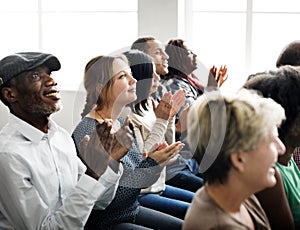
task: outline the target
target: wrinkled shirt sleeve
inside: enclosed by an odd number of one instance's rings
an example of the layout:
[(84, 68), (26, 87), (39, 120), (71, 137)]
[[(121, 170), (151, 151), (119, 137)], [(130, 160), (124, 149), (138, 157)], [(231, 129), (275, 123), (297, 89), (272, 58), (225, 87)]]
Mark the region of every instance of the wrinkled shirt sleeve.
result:
[(0, 168), (1, 206), (0, 208), (1, 212), (13, 226), (12, 227), (16, 229), (82, 229), (95, 202), (106, 190), (105, 186), (92, 178), (84, 174), (81, 176), (77, 184), (67, 197), (60, 202), (55, 202), (45, 199), (41, 196), (40, 192), (35, 186), (30, 179), (30, 172), (26, 166), (21, 160), (9, 153), (2, 153), (1, 155)]
[(105, 172), (99, 179), (99, 183), (100, 183), (105, 186), (106, 189), (105, 190), (98, 199), (96, 203), (95, 204), (94, 209), (98, 209), (103, 210), (109, 205), (115, 196), (117, 188), (118, 188), (120, 178), (123, 173), (123, 167), (121, 163), (119, 165), (119, 170), (117, 174), (109, 167), (108, 166)]
[(52, 134), (41, 136), (37, 131), (23, 124), (19, 124), (20, 127), (10, 124), (0, 131), (0, 229), (18, 229), (22, 230), (41, 229), (53, 230), (58, 229), (83, 229), (84, 226), (96, 201), (100, 203), (97, 207), (104, 208), (110, 203), (114, 196), (118, 181), (122, 173), (122, 165), (117, 175), (109, 167), (98, 181), (89, 176), (84, 173), (86, 168), (77, 156), (73, 141), (66, 131), (58, 129)]

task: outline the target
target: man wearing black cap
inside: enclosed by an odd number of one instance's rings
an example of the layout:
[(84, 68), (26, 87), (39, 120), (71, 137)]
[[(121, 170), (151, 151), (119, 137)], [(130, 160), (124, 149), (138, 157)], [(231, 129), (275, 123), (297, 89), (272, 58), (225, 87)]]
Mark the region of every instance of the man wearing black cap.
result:
[(50, 115), (60, 109), (60, 96), (56, 82), (51, 75), (52, 71), (60, 70), (60, 62), (56, 57), (50, 54), (34, 52), (28, 52), (14, 54), (6, 57), (0, 61), (0, 100), (9, 107), (10, 113), (9, 121), (0, 132), (0, 229), (82, 229), (93, 207), (103, 209), (110, 203), (114, 196), (122, 171), (122, 166), (118, 164), (116, 171), (104, 164), (104, 170), (93, 178), (85, 173), (87, 168), (77, 157), (74, 143), (69, 134), (50, 119)]

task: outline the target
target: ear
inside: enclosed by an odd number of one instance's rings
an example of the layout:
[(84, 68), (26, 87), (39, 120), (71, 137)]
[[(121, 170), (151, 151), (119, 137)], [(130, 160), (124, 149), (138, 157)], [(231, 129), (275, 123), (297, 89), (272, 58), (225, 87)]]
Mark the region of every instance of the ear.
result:
[(13, 88), (8, 87), (4, 87), (1, 92), (4, 99), (10, 103), (12, 103), (16, 101), (17, 100), (16, 95), (17, 97), (17, 93), (15, 89)]
[(237, 153), (232, 153), (230, 156), (231, 161), (233, 168), (235, 168), (237, 171), (242, 172), (243, 172), (245, 168), (245, 164), (244, 166), (246, 159), (245, 161), (245, 156), (244, 154), (246, 153), (242, 152), (235, 152)]

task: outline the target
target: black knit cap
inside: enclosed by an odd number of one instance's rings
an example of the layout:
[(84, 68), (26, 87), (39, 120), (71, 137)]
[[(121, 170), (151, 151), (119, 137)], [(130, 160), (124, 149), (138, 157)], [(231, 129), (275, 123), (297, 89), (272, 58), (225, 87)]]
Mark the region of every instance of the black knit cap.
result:
[(49, 69), (51, 71), (56, 71), (60, 69), (61, 65), (57, 57), (53, 56), (52, 54), (36, 52), (21, 52), (11, 55), (10, 55), (4, 58), (0, 61), (0, 86), (23, 72), (31, 70), (38, 67), (42, 65), (46, 65)]

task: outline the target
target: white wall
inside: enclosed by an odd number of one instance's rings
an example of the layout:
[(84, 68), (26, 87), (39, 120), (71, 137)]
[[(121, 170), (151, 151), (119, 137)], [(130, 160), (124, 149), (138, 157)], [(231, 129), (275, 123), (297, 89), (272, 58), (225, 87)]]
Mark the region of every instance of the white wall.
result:
[(159, 40), (164, 43), (165, 42), (172, 37), (178, 37), (178, 1), (182, 1), (180, 0), (138, 0), (138, 36), (153, 36)]

